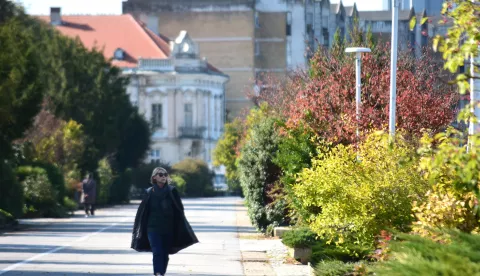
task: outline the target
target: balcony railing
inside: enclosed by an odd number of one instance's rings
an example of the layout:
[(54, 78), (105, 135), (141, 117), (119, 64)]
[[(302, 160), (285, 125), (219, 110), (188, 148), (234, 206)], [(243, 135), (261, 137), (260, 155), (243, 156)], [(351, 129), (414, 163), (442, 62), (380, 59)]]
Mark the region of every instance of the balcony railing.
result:
[(165, 59), (144, 59), (140, 58), (138, 62), (138, 68), (141, 70), (164, 71), (165, 72), (177, 70), (175, 71), (186, 71), (199, 72), (207, 70), (208, 66), (207, 62), (204, 60), (195, 59), (187, 58)]
[(160, 71), (173, 71), (174, 69), (174, 65), (171, 59), (139, 59), (138, 65), (139, 69), (147, 70)]
[(190, 138), (199, 139), (203, 138), (204, 134), (205, 130), (206, 132), (206, 127), (179, 127), (179, 137), (182, 138)]

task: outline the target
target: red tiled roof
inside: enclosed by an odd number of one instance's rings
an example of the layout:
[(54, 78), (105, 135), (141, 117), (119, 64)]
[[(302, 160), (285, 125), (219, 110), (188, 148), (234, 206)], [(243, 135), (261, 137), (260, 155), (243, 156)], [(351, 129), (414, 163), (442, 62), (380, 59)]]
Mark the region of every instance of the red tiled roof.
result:
[[(112, 60), (113, 65), (120, 67), (136, 67), (139, 58), (149, 58), (164, 59), (168, 58), (170, 50), (168, 42), (151, 32), (142, 22), (138, 21), (131, 15), (127, 14), (123, 15), (106, 15), (62, 16), (62, 25), (56, 27), (62, 34), (73, 38), (78, 37), (87, 48), (91, 49), (95, 47), (99, 49), (103, 48), (105, 57), (109, 59), (113, 57), (114, 52), (117, 48), (121, 48), (124, 52), (125, 57), (124, 60)], [(49, 22), (50, 18), (47, 16), (41, 16), (40, 19)]]

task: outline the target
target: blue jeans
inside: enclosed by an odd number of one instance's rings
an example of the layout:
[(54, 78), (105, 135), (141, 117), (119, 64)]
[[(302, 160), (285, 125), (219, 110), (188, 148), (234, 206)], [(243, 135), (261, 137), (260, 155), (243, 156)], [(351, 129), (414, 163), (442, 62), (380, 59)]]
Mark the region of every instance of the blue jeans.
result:
[(152, 249), (153, 257), (153, 270), (154, 274), (159, 273), (163, 276), (165, 274), (167, 269), (169, 258), (168, 250), (169, 250), (173, 238), (173, 234), (162, 234), (148, 231), (148, 236), (149, 242)]

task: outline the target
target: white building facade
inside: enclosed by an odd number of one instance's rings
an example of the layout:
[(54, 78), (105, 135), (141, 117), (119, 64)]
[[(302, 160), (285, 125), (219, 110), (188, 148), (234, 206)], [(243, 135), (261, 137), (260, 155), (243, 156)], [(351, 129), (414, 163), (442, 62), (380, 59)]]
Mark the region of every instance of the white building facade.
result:
[(124, 69), (124, 74), (129, 75), (131, 79), (127, 92), (132, 103), (138, 107), (139, 111), (150, 122), (152, 134), (151, 151), (145, 162), (163, 162), (174, 164), (186, 158), (192, 158), (201, 159), (211, 164), (211, 154), (223, 132), (223, 128), (225, 121), (225, 85), (229, 78), (208, 64), (205, 59), (200, 59), (197, 44), (191, 40), (187, 33), (183, 31), (176, 40), (170, 42), (170, 56), (166, 59), (140, 59), (137, 68)]

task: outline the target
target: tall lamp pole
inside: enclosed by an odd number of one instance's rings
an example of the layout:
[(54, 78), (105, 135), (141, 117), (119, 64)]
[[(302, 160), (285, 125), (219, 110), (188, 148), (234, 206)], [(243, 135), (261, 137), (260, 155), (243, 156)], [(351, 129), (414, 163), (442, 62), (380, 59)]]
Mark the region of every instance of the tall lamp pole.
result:
[(476, 63), (480, 62), (480, 58), (476, 57), (472, 55), (470, 59), (470, 73), (471, 77), (470, 82), (470, 106), (471, 116), (469, 120), (468, 136), (468, 142), (467, 151), (473, 146), (473, 138), (472, 136), (478, 133), (478, 126), (479, 126), (477, 121), (480, 117), (480, 111), (477, 106), (479, 101), (479, 97), (480, 91), (477, 92), (478, 88), (476, 86), (476, 82), (475, 77), (477, 77), (475, 69)]
[(391, 64), (390, 87), (390, 95), (389, 118), (389, 132), (392, 139), (395, 135), (396, 113), (396, 81), (397, 63), (398, 29), (398, 16), (399, 0), (392, 0), (392, 28), (391, 51)]
[(358, 122), (360, 119), (360, 115), (361, 93), (361, 53), (364, 53), (371, 52), (371, 48), (353, 47), (348, 47), (350, 48), (346, 48), (345, 52), (348, 53), (356, 53), (356, 111), (357, 127), (356, 132), (357, 138), (358, 140), (359, 135), (359, 131)]
[[(472, 56), (470, 60), (471, 64), (470, 65), (470, 73), (471, 77), (470, 82), (470, 103), (471, 113), (478, 118), (479, 113), (480, 113), (477, 107), (477, 103), (479, 99), (477, 93), (478, 95), (476, 84), (475, 77), (478, 77), (476, 76), (475, 67), (475, 63), (479, 62), (480, 60), (480, 59), (473, 56)], [(474, 120), (474, 118), (471, 118), (469, 124), (469, 135), (474, 135), (477, 133), (476, 128), (477, 128), (477, 124)]]

